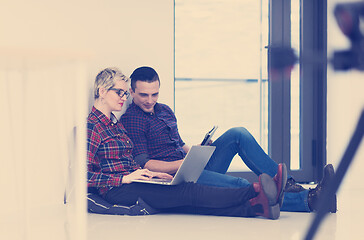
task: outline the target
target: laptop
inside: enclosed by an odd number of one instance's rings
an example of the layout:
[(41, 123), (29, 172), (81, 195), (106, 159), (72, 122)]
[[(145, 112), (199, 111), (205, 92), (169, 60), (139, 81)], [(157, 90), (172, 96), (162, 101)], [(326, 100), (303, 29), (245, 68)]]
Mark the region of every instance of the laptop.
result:
[(180, 167), (177, 171), (173, 179), (172, 180), (168, 179), (162, 179), (154, 178), (147, 180), (132, 180), (132, 182), (146, 183), (157, 184), (170, 185), (174, 185), (179, 184), (185, 182), (196, 182), (200, 176), (216, 147), (214, 146), (204, 146), (196, 145), (191, 147)]

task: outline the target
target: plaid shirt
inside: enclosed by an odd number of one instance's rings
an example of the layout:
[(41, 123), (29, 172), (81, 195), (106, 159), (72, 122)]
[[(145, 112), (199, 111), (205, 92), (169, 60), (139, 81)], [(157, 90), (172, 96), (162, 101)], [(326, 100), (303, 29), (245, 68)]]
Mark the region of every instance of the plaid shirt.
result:
[[(142, 155), (146, 156), (147, 160), (152, 159), (166, 161), (173, 161), (183, 159), (186, 154), (182, 147), (185, 145), (179, 134), (177, 126), (177, 120), (172, 110), (167, 105), (158, 103), (154, 107), (154, 113), (149, 113), (145, 112), (133, 102), (122, 116), (121, 120), (134, 144), (133, 154), (138, 160), (138, 155)], [(147, 162), (137, 162), (143, 166)]]
[[(113, 187), (121, 186), (123, 175), (129, 174), (140, 167), (133, 161), (132, 156), (133, 143), (126, 134), (126, 131), (120, 122), (113, 122), (100, 111), (93, 107), (91, 112), (88, 117), (87, 124), (87, 158), (88, 180), (88, 187), (94, 187), (98, 188), (100, 194), (104, 194)], [(112, 114), (112, 118), (117, 119)]]

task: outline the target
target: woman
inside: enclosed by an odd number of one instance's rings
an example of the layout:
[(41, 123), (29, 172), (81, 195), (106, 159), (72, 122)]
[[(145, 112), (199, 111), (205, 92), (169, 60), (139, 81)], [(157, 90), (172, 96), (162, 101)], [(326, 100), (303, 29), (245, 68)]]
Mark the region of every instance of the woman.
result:
[(266, 174), (259, 175), (259, 182), (245, 188), (222, 188), (205, 186), (193, 183), (186, 183), (170, 186), (136, 183), (132, 183), (132, 180), (139, 179), (145, 180), (153, 177), (171, 179), (171, 175), (165, 173), (153, 172), (146, 169), (142, 169), (135, 163), (131, 154), (133, 145), (122, 125), (113, 114), (112, 111), (120, 111), (129, 94), (127, 91), (128, 87), (128, 78), (115, 68), (106, 68), (97, 75), (94, 88), (94, 95), (95, 101), (91, 112), (88, 117), (87, 161), (88, 173), (88, 187), (95, 187), (103, 198), (112, 204), (133, 205), (139, 197), (152, 207), (162, 212), (180, 212), (211, 215), (247, 217), (262, 216), (272, 219), (279, 219), (280, 211), (279, 203), (282, 201), (285, 182), (286, 170), (285, 165), (280, 165), (278, 173), (273, 179)]

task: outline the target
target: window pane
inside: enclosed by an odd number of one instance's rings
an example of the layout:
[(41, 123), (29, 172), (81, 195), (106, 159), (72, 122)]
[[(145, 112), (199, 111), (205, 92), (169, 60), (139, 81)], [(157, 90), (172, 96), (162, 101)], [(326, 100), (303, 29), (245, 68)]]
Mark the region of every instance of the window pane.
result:
[[(215, 139), (231, 127), (245, 126), (252, 134), (266, 151), (267, 148), (268, 91), (267, 74), (267, 53), (264, 46), (268, 45), (268, 1), (244, 0), (246, 1), (224, 0), (211, 1), (205, 0), (175, 0), (175, 7), (175, 110), (178, 120), (180, 133), (187, 144), (191, 145), (200, 143), (205, 133), (215, 125), (219, 126), (214, 138)], [(233, 161), (230, 171), (238, 171), (247, 170), (238, 158)]]

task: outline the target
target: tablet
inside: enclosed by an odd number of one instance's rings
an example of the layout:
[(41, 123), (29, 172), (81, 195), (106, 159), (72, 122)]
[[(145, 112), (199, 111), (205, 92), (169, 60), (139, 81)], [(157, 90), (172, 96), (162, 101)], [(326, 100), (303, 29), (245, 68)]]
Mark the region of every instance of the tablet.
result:
[(217, 128), (219, 127), (215, 125), (209, 132), (207, 132), (201, 144), (201, 146), (208, 145)]

